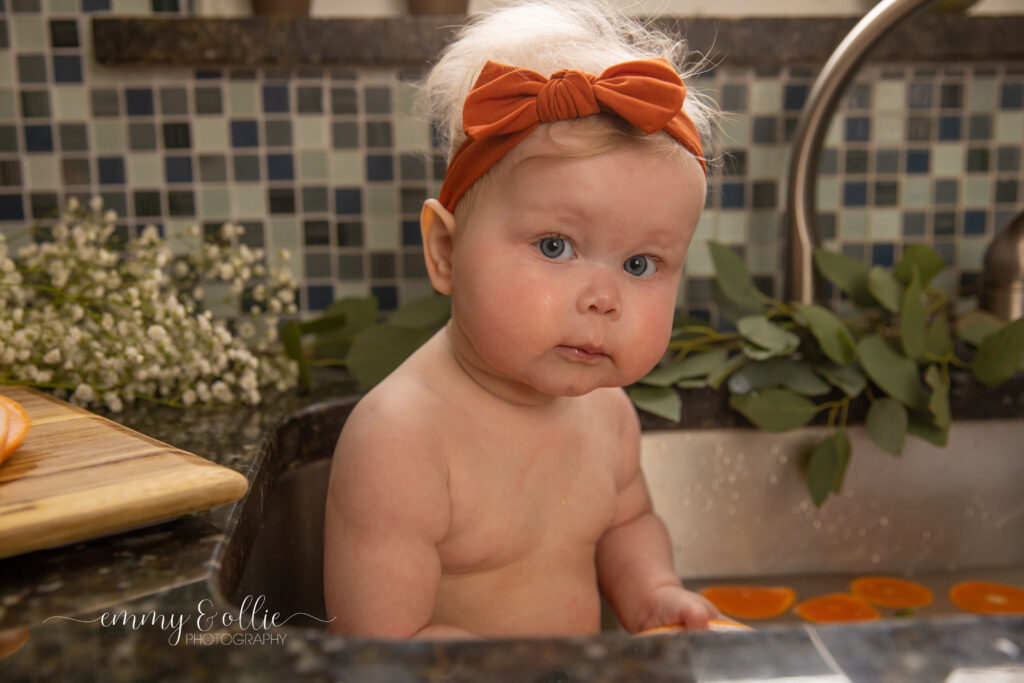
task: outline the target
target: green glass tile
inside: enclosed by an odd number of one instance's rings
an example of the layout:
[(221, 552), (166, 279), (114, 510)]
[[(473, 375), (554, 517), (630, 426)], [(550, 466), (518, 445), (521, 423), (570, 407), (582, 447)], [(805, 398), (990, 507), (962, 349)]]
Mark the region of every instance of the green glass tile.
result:
[(755, 80), (751, 85), (749, 91), (751, 112), (757, 114), (778, 114), (782, 109), (781, 82), (774, 79), (769, 80)]
[(696, 227), (694, 235), (692, 239), (697, 242), (704, 242), (714, 239), (714, 231), (718, 212), (713, 210), (703, 211)]
[(364, 182), (364, 157), (362, 153), (357, 151), (332, 151), (330, 155), (331, 163), (331, 179), (334, 184), (360, 184)]
[(204, 219), (226, 219), (230, 218), (231, 193), (229, 189), (215, 188), (201, 188), (199, 192), (199, 210), (200, 216)]
[(759, 275), (775, 273), (778, 269), (777, 259), (778, 257), (778, 250), (775, 245), (753, 244), (747, 245), (747, 261), (748, 267), (751, 273)]
[(15, 83), (14, 72), (14, 57), (11, 51), (0, 51), (0, 87), (10, 87)]
[(888, 242), (898, 241), (902, 239), (901, 230), (901, 214), (899, 210), (885, 209), (874, 209), (870, 215), (870, 225), (871, 241)]
[(152, 14), (152, 4), (151, 0), (113, 0), (111, 8), (113, 14), (124, 15), (147, 16)]
[(197, 252), (200, 246), (200, 239), (199, 235), (189, 235), (188, 232), (189, 225), (193, 224), (193, 221), (167, 219), (164, 223), (165, 234), (167, 238), (168, 245), (176, 255), (184, 255)]
[(411, 84), (405, 83), (400, 83), (395, 86), (395, 95), (397, 111), (400, 117), (409, 117), (413, 115), (415, 111), (417, 92), (417, 88)]
[(251, 185), (236, 185), (233, 189), (233, 213), (236, 218), (247, 218), (267, 215), (268, 210), (266, 204), (264, 188), (257, 184)]
[(364, 297), (368, 295), (370, 291), (369, 282), (336, 282), (333, 284), (335, 300), (348, 297)]
[(779, 146), (766, 146), (758, 145), (747, 150), (747, 176), (754, 179), (778, 178), (780, 174), (780, 169), (785, 168), (788, 161), (789, 149)]
[(14, 94), (11, 90), (0, 90), (0, 120), (11, 120), (15, 118), (16, 114)]
[(305, 181), (315, 180), (327, 180), (327, 158), (326, 153), (319, 151), (306, 151), (298, 153), (299, 161), (299, 168), (300, 178)]
[(226, 120), (218, 117), (210, 118), (197, 118), (192, 119), (193, 146), (196, 151), (226, 151), (228, 147), (228, 129)]
[(395, 187), (379, 187), (365, 188), (364, 192), (364, 196), (366, 200), (366, 213), (370, 216), (376, 216), (389, 215), (398, 213), (398, 194)]
[(775, 245), (779, 234), (779, 217), (776, 212), (768, 210), (763, 210), (759, 211), (751, 211), (749, 215), (748, 230), (750, 243), (755, 244), (770, 244)]
[(837, 116), (832, 119), (827, 130), (823, 143), (827, 146), (840, 146), (843, 142), (843, 130), (845, 117)]
[(293, 132), (294, 142), (297, 149), (322, 149), (327, 146), (326, 127), (326, 118), (322, 116), (298, 116), (294, 118)]
[(959, 267), (963, 270), (981, 270), (983, 267), (985, 253), (989, 243), (985, 238), (979, 239), (962, 238), (957, 246), (958, 260)]
[(751, 125), (750, 118), (746, 116), (737, 115), (735, 116), (723, 117), (722, 124), (722, 136), (723, 144), (734, 145), (745, 145), (750, 143), (750, 129)]
[(839, 213), (839, 236), (844, 241), (859, 241), (865, 239), (867, 232), (867, 212), (863, 210), (847, 209)]
[(1017, 112), (997, 112), (995, 120), (995, 141), (999, 143), (1019, 145), (1024, 137), (1024, 114)]
[(429, 126), (423, 122), (403, 117), (396, 122), (395, 129), (395, 145), (397, 150), (429, 150), (431, 144)]
[(26, 155), (22, 157), (24, 165), (24, 181), (27, 188), (39, 189), (43, 188), (50, 189), (58, 186), (60, 182), (60, 170), (57, 157), (52, 155)]
[(706, 242), (692, 243), (687, 253), (685, 267), (684, 271), (687, 276), (694, 277), (702, 277), (713, 276), (715, 272), (709, 248)]
[(744, 244), (748, 242), (748, 217), (746, 212), (738, 211), (722, 211), (719, 217), (717, 228), (717, 240), (724, 244)]
[(231, 283), (214, 281), (206, 284), (204, 289), (205, 295), (203, 301), (203, 306), (212, 312), (214, 316), (230, 316), (237, 313), (239, 309), (239, 295), (232, 292)]
[(89, 111), (89, 97), (87, 88), (83, 86), (57, 86), (52, 88), (55, 106), (55, 115), (57, 119), (70, 120), (83, 119)]
[(257, 86), (253, 83), (230, 82), (227, 86), (227, 98), (228, 112), (234, 116), (249, 116), (257, 114), (258, 110), (257, 103), (258, 99), (257, 94)]
[(998, 107), (998, 90), (997, 85), (994, 79), (980, 78), (976, 78), (970, 83), (967, 104), (969, 110), (974, 111), (992, 111)]
[(906, 208), (923, 208), (932, 206), (932, 192), (930, 179), (924, 178), (906, 178), (903, 182), (903, 200), (902, 205)]
[(162, 165), (160, 156), (156, 154), (128, 154), (127, 159), (127, 170), (126, 185), (140, 187), (161, 186), (163, 181)]
[[(886, 114), (882, 113), (875, 116), (872, 128), (873, 135), (877, 144), (884, 144), (901, 143), (905, 141), (905, 117), (900, 114)], [(905, 90), (901, 83), (900, 92)]]
[(817, 198), (817, 206), (819, 210), (836, 210), (839, 206), (839, 185), (837, 179), (819, 177), (817, 181), (817, 188), (816, 192)]
[(9, 32), (13, 46), (22, 50), (37, 51), (49, 44), (46, 28), (46, 23), (41, 15), (14, 14), (9, 16)]
[(101, 154), (120, 153), (124, 151), (124, 124), (120, 122), (106, 121), (97, 121), (92, 124), (94, 141), (96, 152)]
[(880, 80), (874, 84), (875, 93), (874, 100), (876, 110), (893, 111), (901, 112), (906, 109), (906, 86), (904, 80)]
[(367, 215), (364, 228), (366, 249), (380, 250), (382, 249), (393, 250), (398, 248), (400, 244), (400, 229), (397, 219), (393, 217), (376, 215)]
[(78, 12), (78, 0), (48, 0), (46, 4), (49, 14), (73, 14)]
[(993, 188), (992, 179), (988, 177), (969, 176), (964, 179), (964, 204), (968, 206), (990, 206), (993, 200)]
[(952, 269), (947, 268), (934, 277), (930, 285), (942, 290), (949, 292), (954, 291), (958, 288), (957, 273)]
[(932, 171), (934, 175), (949, 176), (954, 176), (959, 175), (964, 167), (965, 159), (965, 151), (963, 145), (959, 144), (938, 144), (933, 147), (932, 156)]

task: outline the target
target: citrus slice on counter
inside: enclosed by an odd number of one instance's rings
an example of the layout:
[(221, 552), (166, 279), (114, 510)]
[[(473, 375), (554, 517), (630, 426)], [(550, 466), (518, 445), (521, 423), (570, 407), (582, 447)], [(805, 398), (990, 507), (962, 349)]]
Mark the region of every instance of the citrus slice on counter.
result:
[(808, 621), (816, 623), (844, 623), (868, 621), (879, 619), (882, 615), (872, 605), (863, 598), (856, 595), (843, 593), (832, 593), (809, 599), (798, 604), (794, 609), (797, 615)]
[[(708, 630), (716, 632), (741, 631), (754, 631), (752, 627), (730, 619), (723, 619), (710, 619), (708, 623)], [(634, 636), (641, 636), (661, 635), (687, 632), (686, 627), (681, 625), (664, 625), (637, 632)]]
[(6, 434), (0, 452), (0, 463), (7, 459), (19, 446), (28, 432), (31, 425), (31, 421), (27, 413), (19, 403), (5, 396), (0, 395), (0, 408), (7, 414), (8, 420)]
[(876, 575), (860, 577), (851, 582), (850, 589), (853, 594), (862, 597), (870, 603), (880, 607), (900, 609), (922, 607), (929, 605), (933, 599), (933, 594), (928, 588), (921, 584), (913, 581), (894, 577)]
[(965, 611), (982, 614), (1024, 614), (1024, 590), (1007, 584), (985, 581), (966, 581), (954, 585), (949, 591), (949, 598), (954, 605)]
[(762, 586), (727, 584), (707, 586), (699, 592), (717, 607), (724, 614), (741, 619), (767, 619), (781, 615), (792, 606), (796, 599), (796, 594), (793, 589), (783, 586)]

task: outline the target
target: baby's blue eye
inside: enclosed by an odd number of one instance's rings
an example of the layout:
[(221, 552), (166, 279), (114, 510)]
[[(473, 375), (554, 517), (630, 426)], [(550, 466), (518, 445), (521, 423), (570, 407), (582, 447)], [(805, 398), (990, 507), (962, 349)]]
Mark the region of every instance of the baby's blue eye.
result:
[(642, 255), (637, 255), (631, 257), (625, 261), (623, 266), (625, 271), (631, 275), (638, 277), (648, 277), (653, 274), (656, 268), (654, 262), (650, 257)]
[(540, 239), (536, 246), (545, 257), (556, 260), (563, 260), (571, 258), (574, 254), (572, 246), (566, 239), (555, 237)]

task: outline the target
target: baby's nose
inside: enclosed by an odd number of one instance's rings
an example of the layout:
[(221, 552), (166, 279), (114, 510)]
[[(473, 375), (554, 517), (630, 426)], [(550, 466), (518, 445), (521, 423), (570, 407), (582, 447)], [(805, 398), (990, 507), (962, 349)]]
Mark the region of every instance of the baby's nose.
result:
[(578, 309), (580, 313), (593, 313), (617, 318), (621, 310), (621, 300), (617, 286), (610, 274), (601, 270), (592, 274), (578, 297)]

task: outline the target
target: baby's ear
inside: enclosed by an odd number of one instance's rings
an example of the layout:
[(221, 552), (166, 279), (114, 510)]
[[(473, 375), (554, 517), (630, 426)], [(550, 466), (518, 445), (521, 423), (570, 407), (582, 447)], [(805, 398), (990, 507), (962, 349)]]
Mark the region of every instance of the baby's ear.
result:
[(452, 291), (452, 256), (455, 227), (455, 217), (435, 199), (429, 199), (424, 202), (420, 217), (421, 233), (427, 270), (433, 286), (440, 294), (450, 295)]

